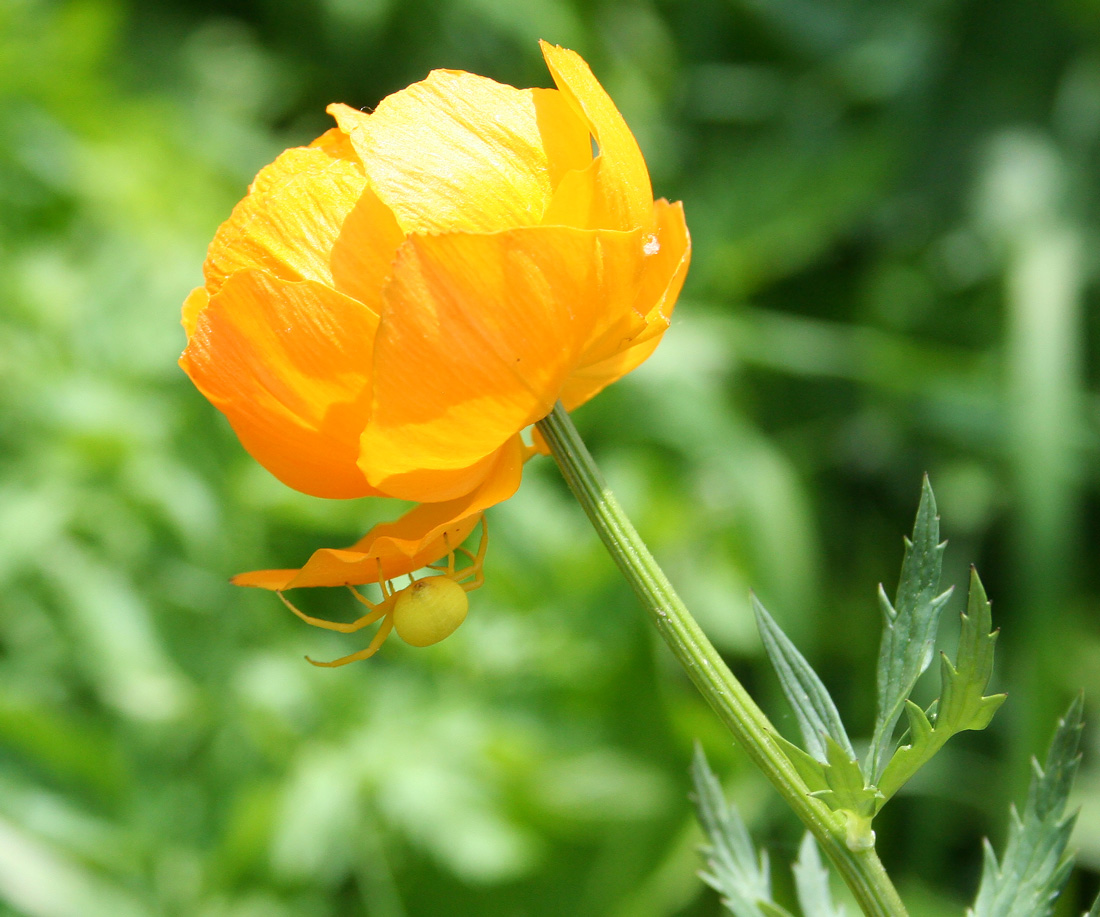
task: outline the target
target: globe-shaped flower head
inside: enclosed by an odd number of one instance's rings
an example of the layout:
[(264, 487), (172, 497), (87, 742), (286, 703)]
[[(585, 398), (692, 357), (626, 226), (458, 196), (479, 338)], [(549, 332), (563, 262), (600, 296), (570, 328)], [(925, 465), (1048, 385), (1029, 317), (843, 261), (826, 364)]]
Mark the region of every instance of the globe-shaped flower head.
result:
[(571, 410), (641, 363), (653, 351), (666, 327), (687, 268), (690, 246), (681, 205), (654, 200), (644, 159), (618, 110), (578, 54), (543, 43), (542, 49), (557, 89), (517, 89), (466, 72), (440, 71), (385, 99), (369, 114), (337, 103), (327, 109), (338, 124), (307, 147), (288, 150), (260, 173), (212, 242), (204, 267), (205, 284), (187, 297), (182, 318), (189, 339), (180, 363), (202, 393), (225, 414), (246, 449), (281, 481), (305, 493), (329, 498), (392, 496), (425, 504), (387, 529), (342, 552), (320, 552), (300, 571), (267, 571), (239, 581), (274, 589), (367, 582), (393, 575), (442, 557), (485, 507), (508, 497), (518, 484), (524, 451), (519, 431), (548, 414), (559, 398)]

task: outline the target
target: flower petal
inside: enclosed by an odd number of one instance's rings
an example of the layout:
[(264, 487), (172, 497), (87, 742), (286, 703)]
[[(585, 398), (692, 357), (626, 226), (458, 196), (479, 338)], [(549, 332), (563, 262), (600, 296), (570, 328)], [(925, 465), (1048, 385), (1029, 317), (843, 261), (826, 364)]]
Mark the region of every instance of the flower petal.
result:
[(371, 348), (378, 322), (377, 316), (360, 303), (321, 284), (308, 281), (290, 283), (253, 269), (233, 274), (197, 318), (194, 331), (179, 363), (204, 395), (225, 414), (247, 450), (276, 477), (297, 490), (321, 497), (357, 497), (376, 493), (358, 469), (359, 439), (370, 409)]
[(534, 104), (537, 124), (543, 148), (546, 154), (551, 186), (556, 188), (565, 176), (587, 167), (593, 160), (592, 139), (588, 124), (565, 95), (560, 90), (536, 88), (530, 90)]
[(593, 222), (584, 226), (625, 230), (648, 226), (653, 204), (652, 189), (646, 164), (635, 139), (615, 105), (582, 58), (574, 52), (542, 41), (540, 45), (547, 65), (559, 90), (573, 103), (586, 120), (599, 146), (599, 154), (590, 177), (594, 184)]
[(481, 486), (471, 493), (452, 501), (419, 505), (395, 521), (375, 526), (363, 539), (347, 549), (319, 549), (300, 570), (267, 570), (240, 574), (232, 578), (233, 584), (281, 591), (301, 587), (359, 585), (393, 578), (413, 572), (442, 558), (470, 534), (485, 509), (510, 497), (519, 485), (523, 461), (523, 448), (518, 436), (508, 442), (495, 458), (493, 469)]
[[(585, 229), (601, 228), (603, 209), (598, 197), (598, 181), (602, 162), (597, 158), (590, 161), (584, 168), (566, 173), (555, 187), (553, 195), (543, 216), (542, 224), (572, 226)], [(609, 224), (613, 221), (602, 219), (605, 224), (602, 228), (621, 228)]]
[(671, 204), (662, 198), (654, 205), (655, 231), (643, 237), (643, 249), (646, 253), (643, 273), (634, 307), (645, 315), (644, 323), (626, 347), (621, 339), (608, 338), (594, 343), (586, 352), (579, 366), (573, 371), (563, 387), (560, 397), (567, 410), (571, 410), (587, 401), (608, 385), (634, 369), (653, 353), (668, 325), (690, 263), (691, 244), (681, 203)]
[(200, 313), (205, 309), (209, 302), (209, 295), (204, 287), (199, 287), (192, 290), (185, 300), (182, 308), (181, 323), (189, 339), (193, 333)]
[(424, 80), (383, 99), (369, 116), (344, 106), (330, 106), (330, 110), (350, 137), (375, 192), (393, 211), (405, 232), (456, 231), (486, 232), (538, 223), (551, 195), (551, 172), (538, 120), (560, 120), (556, 103), (536, 102), (533, 90), (521, 90), (466, 72), (436, 70)]
[[(367, 455), (361, 452), (359, 465), (368, 480), (380, 492), (396, 498), (420, 502), (442, 502), (451, 500), (480, 486), (491, 472), (496, 460), (498, 447), (468, 464), (455, 468), (408, 468), (407, 463), (402, 466), (406, 470), (392, 471), (378, 470)], [(364, 438), (360, 438), (362, 451)]]
[(329, 262), (334, 288), (361, 302), (377, 315), (382, 309), (381, 291), (389, 275), (396, 252), (405, 238), (394, 215), (370, 188), (366, 188), (355, 205), (345, 218), (339, 234), (334, 240)]
[(256, 267), (287, 281), (310, 280), (330, 286), (373, 305), (394, 253), (403, 236), (392, 213), (368, 190), (363, 170), (345, 134), (335, 127), (308, 147), (288, 150), (260, 172), (247, 195), (235, 208), (229, 219), (220, 227), (208, 251), (204, 271), (208, 292), (216, 293), (231, 273)]
[(416, 473), (421, 487), (433, 474), (441, 483), (461, 474), (523, 428), (551, 411), (565, 381), (592, 342), (608, 337), (629, 343), (645, 324), (635, 308), (645, 260), (642, 234), (579, 230), (565, 227), (529, 227), (487, 235), (453, 234), (410, 237), (399, 253), (384, 294), (385, 304), (375, 346), (375, 375), (372, 417), (363, 435), (361, 466), (373, 485), (400, 497), (417, 498), (396, 488), (394, 477)]

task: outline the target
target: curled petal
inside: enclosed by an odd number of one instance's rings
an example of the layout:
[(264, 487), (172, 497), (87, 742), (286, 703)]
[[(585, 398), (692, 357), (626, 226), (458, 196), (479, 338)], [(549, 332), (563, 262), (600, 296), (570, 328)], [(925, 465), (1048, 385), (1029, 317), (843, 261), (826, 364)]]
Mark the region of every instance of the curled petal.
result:
[(565, 174), (557, 185), (542, 219), (543, 225), (555, 225), (572, 226), (586, 229), (601, 228), (601, 220), (604, 228), (625, 228), (617, 224), (626, 224), (628, 219), (616, 220), (606, 218), (599, 197), (598, 186), (602, 161), (598, 158), (590, 161), (584, 168), (571, 171)]
[(638, 288), (636, 308), (644, 311), (644, 325), (629, 342), (606, 337), (589, 348), (562, 388), (560, 398), (568, 411), (587, 401), (608, 385), (634, 369), (653, 353), (669, 325), (672, 312), (686, 276), (690, 260), (691, 244), (681, 203), (671, 204), (662, 198), (654, 206), (656, 229), (643, 238), (643, 249), (647, 252), (641, 282)]
[[(369, 116), (342, 105), (329, 108), (352, 140), (373, 189), (393, 211), (405, 232), (452, 231), (484, 232), (539, 223), (551, 195), (551, 171), (540, 128), (540, 110), (532, 90), (521, 90), (466, 72), (436, 70), (424, 80), (384, 99)], [(556, 123), (563, 119), (544, 98), (541, 104), (542, 119)]]
[(472, 532), (485, 509), (510, 497), (519, 485), (524, 453), (519, 437), (515, 437), (496, 455), (493, 470), (480, 488), (462, 498), (447, 502), (421, 504), (393, 522), (378, 524), (357, 543), (346, 549), (322, 549), (315, 552), (301, 570), (267, 570), (240, 574), (232, 578), (233, 584), (279, 591), (302, 587), (360, 585), (411, 573), (444, 557)]
[(377, 316), (360, 303), (321, 284), (308, 281), (290, 283), (253, 269), (234, 273), (200, 313), (180, 364), (203, 394), (224, 413), (248, 452), (277, 477), (295, 489), (321, 497), (355, 497), (376, 494), (358, 467), (359, 439), (370, 409), (371, 348), (378, 322)]
[[(578, 176), (576, 181), (581, 184), (591, 182), (592, 207), (591, 222), (576, 225), (625, 230), (647, 226), (651, 217), (653, 198), (648, 171), (637, 142), (611, 99), (592, 73), (586, 62), (575, 52), (540, 41), (546, 63), (559, 90), (569, 99), (586, 121), (599, 146), (599, 152), (588, 176)], [(583, 187), (569, 191), (574, 196), (582, 194)], [(568, 206), (574, 208), (579, 205), (575, 200)]]
[(556, 89), (530, 89), (535, 110), (536, 122), (547, 159), (551, 187), (556, 188), (565, 176), (586, 168), (593, 160), (592, 139), (588, 124), (565, 95)]
[(550, 411), (571, 371), (594, 343), (608, 339), (628, 345), (645, 326), (645, 316), (635, 309), (646, 262), (642, 232), (621, 233), (543, 226), (480, 235), (463, 233), (410, 237), (395, 262), (375, 347), (375, 374), (372, 416), (363, 436), (361, 466), (374, 486), (400, 497), (394, 478), (415, 473), (420, 487), (434, 474), (441, 487), (497, 449), (500, 443)]

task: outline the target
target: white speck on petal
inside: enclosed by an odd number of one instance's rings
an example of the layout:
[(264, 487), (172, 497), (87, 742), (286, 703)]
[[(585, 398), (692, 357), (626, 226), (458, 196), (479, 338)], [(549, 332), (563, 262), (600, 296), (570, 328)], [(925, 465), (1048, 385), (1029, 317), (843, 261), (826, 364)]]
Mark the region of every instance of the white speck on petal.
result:
[(643, 247), (643, 251), (646, 256), (651, 256), (657, 254), (660, 250), (660, 244), (656, 235), (650, 234), (645, 237)]

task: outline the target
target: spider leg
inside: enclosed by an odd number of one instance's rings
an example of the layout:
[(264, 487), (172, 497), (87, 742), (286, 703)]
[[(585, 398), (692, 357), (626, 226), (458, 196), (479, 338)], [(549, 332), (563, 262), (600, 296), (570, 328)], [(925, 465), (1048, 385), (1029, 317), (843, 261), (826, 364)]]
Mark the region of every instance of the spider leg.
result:
[(364, 649), (346, 656), (327, 662), (317, 661), (307, 656), (307, 661), (311, 664), (318, 667), (336, 667), (360, 660), (367, 659), (376, 653), (388, 636), (393, 626), (393, 615), (387, 615), (368, 646)]
[(373, 623), (383, 617), (388, 609), (371, 604), (353, 589), (352, 592), (365, 604), (372, 609), (371, 613), (349, 623), (335, 622), (307, 615), (294, 606), (285, 596), (282, 591), (275, 591), (279, 598), (294, 614), (307, 623), (314, 626), (343, 633), (353, 633)]
[(487, 549), (488, 541), (488, 535), (487, 520), (484, 513), (481, 513), (480, 522), (482, 530), (478, 548), (475, 560), (475, 563), (480, 566), (484, 558)]
[(383, 566), (381, 557), (376, 558), (378, 573), (378, 583), (382, 594), (383, 600), (382, 604), (386, 604), (388, 599), (394, 595), (394, 591), (391, 582), (383, 578)]
[(454, 577), (455, 569), (455, 549), (451, 547), (449, 535), (445, 532), (443, 536), (445, 546), (448, 548), (447, 565), (445, 570), (446, 576)]
[(435, 570), (453, 579), (456, 579), (455, 553), (459, 551), (469, 556), (469, 552), (465, 549), (460, 547), (456, 548), (452, 548), (450, 544), (449, 534), (445, 532), (443, 536), (444, 543), (448, 550), (447, 560), (446, 564), (439, 562), (427, 565), (429, 569)]
[(481, 569), (479, 567), (476, 571), (470, 570), (474, 578), (467, 582), (459, 583), (463, 590), (467, 592), (472, 591), (480, 587), (484, 582), (484, 575)]
[[(483, 563), (488, 543), (487, 521), (483, 512), (480, 519), (482, 530), (481, 537), (476, 555), (471, 556), (472, 564), (463, 571), (463, 576), (474, 576), (470, 582), (460, 584), (464, 590), (468, 592), (478, 588), (484, 583)], [(469, 556), (469, 551), (464, 552)]]

